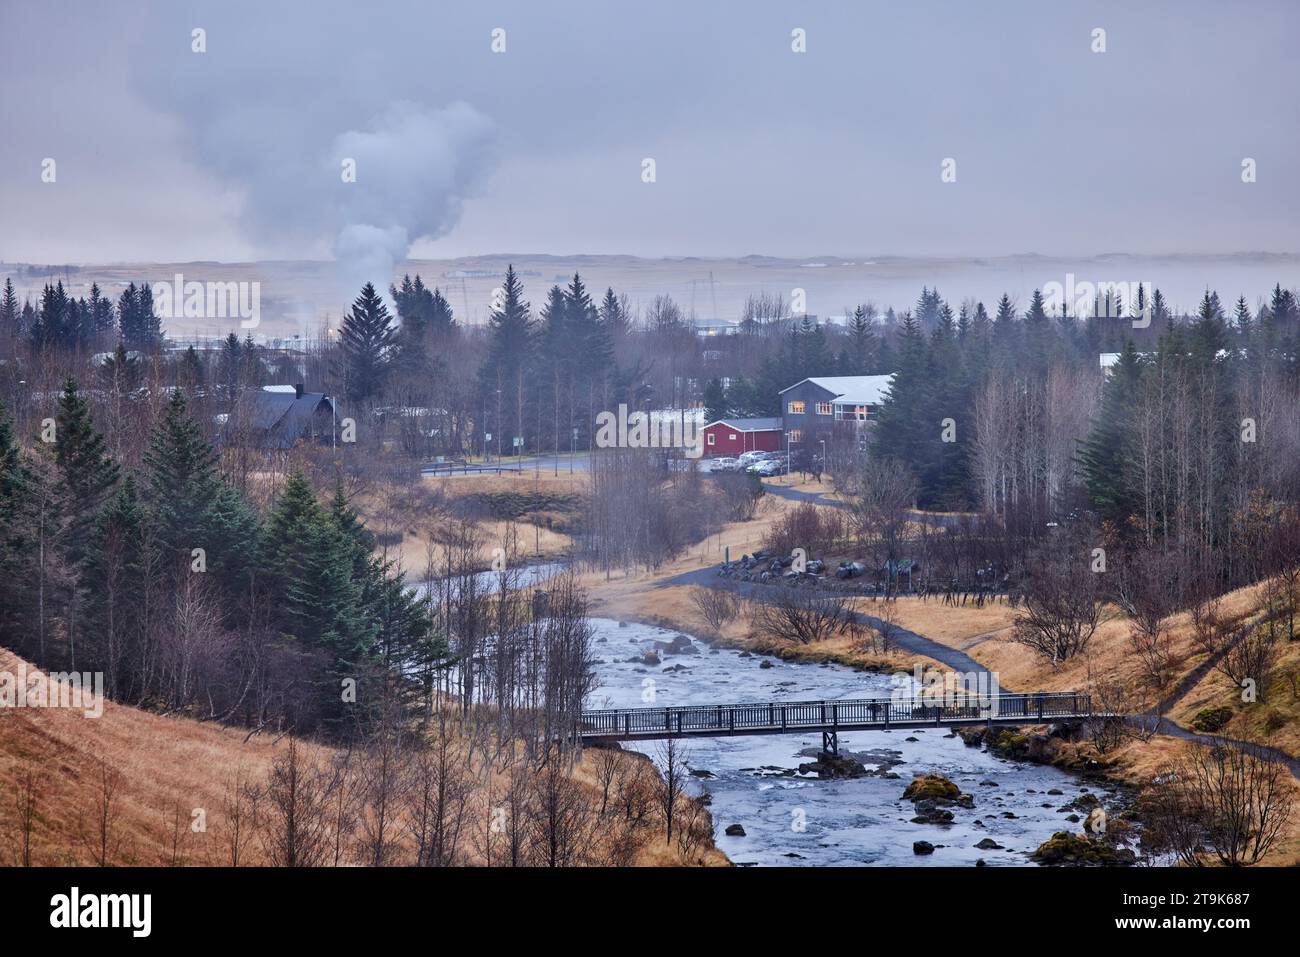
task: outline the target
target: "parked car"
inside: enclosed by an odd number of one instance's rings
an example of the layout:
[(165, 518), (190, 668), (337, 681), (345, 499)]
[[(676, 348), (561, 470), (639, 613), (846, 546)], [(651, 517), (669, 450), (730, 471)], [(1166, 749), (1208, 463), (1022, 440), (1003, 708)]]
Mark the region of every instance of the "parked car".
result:
[(710, 461), (710, 472), (737, 472), (743, 467), (738, 459), (730, 457), (718, 457)]
[(742, 468), (748, 468), (754, 466), (767, 459), (771, 453), (760, 451), (749, 451), (742, 454), (737, 458)]
[(785, 474), (787, 470), (784, 462), (776, 460), (764, 460), (747, 470), (763, 477), (767, 477)]

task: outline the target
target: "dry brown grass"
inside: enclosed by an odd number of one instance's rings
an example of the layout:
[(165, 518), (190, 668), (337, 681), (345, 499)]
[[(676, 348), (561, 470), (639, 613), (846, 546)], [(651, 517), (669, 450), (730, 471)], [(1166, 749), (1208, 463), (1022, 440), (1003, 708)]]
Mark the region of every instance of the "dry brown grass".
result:
[(586, 491), (587, 481), (585, 473), (576, 472), (572, 475), (562, 468), (558, 476), (550, 470), (494, 473), (479, 473), (468, 475), (423, 476), (423, 482), (431, 487), (441, 489), (449, 496), (454, 497), (485, 492), (529, 492), (539, 489), (549, 492), (562, 492), (577, 493)]
[[(38, 813), (32, 836), (32, 863), (37, 866), (88, 865), (95, 863), (96, 809), (102, 769), (106, 767), (120, 781), (109, 864), (159, 866), (170, 864), (178, 809), (180, 824), (178, 863), (203, 866), (228, 863), (223, 803), (236, 779), (256, 786), (265, 783), (275, 762), (286, 754), (290, 741), (263, 733), (246, 740), (247, 730), (154, 714), (105, 700), (103, 714), (95, 719), (70, 709), (7, 709), (0, 712), (0, 867), (20, 863), (16, 796), (29, 771), (37, 777)], [(726, 857), (708, 842), (688, 860), (664, 842), (662, 829), (654, 817), (640, 835), (642, 843), (633, 861), (638, 865), (727, 865)], [(478, 784), (468, 803), (467, 831), (476, 831), (489, 816), (487, 781), (500, 787), (505, 775), (479, 769)], [(587, 789), (589, 803), (599, 804), (599, 787), (593, 760), (576, 763), (571, 775)], [(338, 755), (333, 749), (299, 739), (297, 743), (305, 759), (322, 764)], [(269, 862), (258, 837), (250, 839), (242, 859), (250, 866)], [(18, 672), (22, 660), (0, 649), (0, 670)], [(190, 831), (192, 811), (202, 808), (208, 829), (200, 834)], [(462, 845), (470, 864), (482, 861), (468, 837)], [(598, 823), (592, 839), (598, 844), (613, 831)], [(619, 757), (624, 764), (645, 759), (627, 753)]]
[[(239, 774), (261, 783), (287, 745), (263, 734), (245, 742), (247, 731), (153, 714), (106, 700), (102, 717), (89, 719), (80, 711), (53, 709), (0, 711), (0, 855), (15, 851), (15, 796), (21, 778), (30, 770), (39, 778), (40, 813), (33, 837), (33, 862), (42, 865), (91, 863), (92, 823), (102, 762), (122, 776), (119, 832), (122, 846), (116, 864), (158, 865), (169, 860), (173, 813), (179, 805), (184, 816), (183, 857), (194, 864), (220, 860), (216, 819), (230, 783)], [(210, 826), (206, 834), (190, 833), (190, 814), (194, 808), (205, 808)], [(0, 670), (16, 672), (21, 659), (0, 649)], [(331, 754), (330, 750), (306, 744), (309, 755), (323, 759)], [(260, 848), (252, 847), (249, 863), (261, 862)]]
[(1281, 749), (1294, 756), (1300, 756), (1300, 642), (1287, 642), (1282, 646), (1277, 667), (1268, 686), (1261, 690), (1260, 701), (1243, 707), (1241, 692), (1227, 677), (1216, 670), (1210, 670), (1171, 711), (1168, 717), (1189, 728), (1200, 711), (1207, 708), (1234, 707), (1236, 714), (1219, 733), (1236, 738), (1263, 742)]
[(972, 605), (954, 607), (944, 605), (940, 599), (930, 598), (925, 601), (915, 597), (901, 597), (891, 602), (857, 599), (854, 604), (856, 610), (879, 617), (891, 609), (900, 626), (923, 636), (963, 650), (1010, 626), (1014, 611), (1004, 602), (995, 602), (978, 609)]
[[(1011, 640), (1011, 623), (1016, 610), (997, 605), (1003, 610), (1007, 618), (1002, 628), (964, 638), (949, 639), (941, 627), (933, 634), (920, 629), (927, 636), (961, 649), (991, 670), (998, 672), (1003, 686), (1020, 691), (1060, 691), (1087, 687), (1090, 669), (1093, 675), (1119, 679), (1133, 691), (1141, 684), (1142, 670), (1129, 642), (1130, 624), (1115, 608), (1108, 609), (1108, 616), (1098, 629), (1084, 653), (1053, 667), (1050, 662)], [(1184, 611), (1168, 621), (1169, 650), (1175, 663), (1176, 680), (1193, 668), (1204, 658), (1193, 640), (1190, 615)], [(1220, 611), (1228, 621), (1242, 621), (1258, 606), (1259, 586), (1252, 586), (1224, 595)]]

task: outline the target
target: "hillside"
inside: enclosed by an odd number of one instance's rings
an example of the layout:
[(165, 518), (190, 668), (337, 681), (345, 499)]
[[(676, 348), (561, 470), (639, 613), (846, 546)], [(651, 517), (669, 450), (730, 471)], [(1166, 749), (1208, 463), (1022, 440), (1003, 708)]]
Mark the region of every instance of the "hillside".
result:
[[(29, 774), (33, 781), (37, 807), (30, 833), (32, 866), (95, 865), (103, 861), (112, 866), (230, 865), (231, 861), (231, 800), (239, 786), (263, 786), (277, 761), (285, 760), (292, 744), (304, 759), (324, 765), (342, 754), (321, 744), (263, 733), (249, 737), (247, 730), (157, 714), (105, 700), (101, 717), (93, 718), (71, 709), (0, 709), (0, 867), (22, 864), (21, 810)], [(625, 862), (641, 865), (727, 864), (706, 835), (691, 849), (666, 844), (653, 797), (657, 777), (643, 757), (621, 752), (609, 753), (609, 766), (600, 751), (589, 750), (568, 776), (576, 788), (564, 791), (570, 826), (581, 826), (599, 855), (623, 854)], [(498, 767), (486, 772), (481, 766), (460, 780), (469, 788), (463, 806), (460, 864), (485, 864), (478, 832), (506, 792), (511, 772)], [(639, 824), (607, 828), (606, 821), (626, 821), (611, 796), (609, 818), (599, 815), (604, 781), (615, 773), (632, 775), (640, 784)], [(239, 865), (272, 864), (264, 843), (267, 834), (264, 798), (261, 825), (244, 825)], [(365, 828), (354, 823), (341, 842), (346, 849), (344, 863), (356, 863)], [(409, 832), (394, 826), (395, 862), (408, 864), (413, 856)], [(0, 672), (17, 673), (24, 661), (0, 648)], [(524, 787), (544, 788), (544, 773), (523, 767)], [(693, 808), (680, 812), (685, 820), (707, 821)], [(207, 827), (199, 832), (191, 827), (199, 809)], [(453, 752), (460, 754), (466, 739), (454, 732)], [(615, 839), (626, 843), (617, 852), (604, 844)], [(352, 813), (364, 819), (363, 801)], [(541, 825), (530, 817), (529, 834)], [(109, 820), (106, 839), (100, 821)]]

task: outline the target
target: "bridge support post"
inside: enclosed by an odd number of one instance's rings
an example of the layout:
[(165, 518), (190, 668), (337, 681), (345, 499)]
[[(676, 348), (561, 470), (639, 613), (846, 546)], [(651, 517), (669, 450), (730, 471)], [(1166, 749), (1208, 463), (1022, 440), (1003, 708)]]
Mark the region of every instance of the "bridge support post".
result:
[(838, 736), (837, 731), (833, 730), (829, 731), (823, 730), (822, 735), (823, 743), (822, 752), (832, 754), (838, 756)]

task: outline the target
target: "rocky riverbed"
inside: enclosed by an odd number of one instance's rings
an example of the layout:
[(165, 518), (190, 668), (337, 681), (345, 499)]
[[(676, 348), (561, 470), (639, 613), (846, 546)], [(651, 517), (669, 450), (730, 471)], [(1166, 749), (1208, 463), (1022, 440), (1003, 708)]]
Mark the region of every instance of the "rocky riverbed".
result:
[[(739, 865), (1034, 865), (1031, 855), (1059, 831), (1079, 833), (1092, 808), (1118, 806), (1120, 794), (1053, 767), (1013, 761), (967, 745), (945, 728), (844, 733), (840, 735), (840, 762), (828, 762), (820, 753), (821, 733), (690, 739), (685, 745), (693, 793), (708, 792), (716, 844)], [(599, 687), (588, 699), (588, 707), (636, 707), (755, 701), (762, 702), (888, 696), (894, 688), (891, 677), (828, 664), (804, 664), (708, 645), (678, 632), (639, 624), (593, 618)], [(953, 790), (934, 782), (903, 796), (915, 776), (939, 775)], [(627, 745), (655, 758), (657, 742)]]

